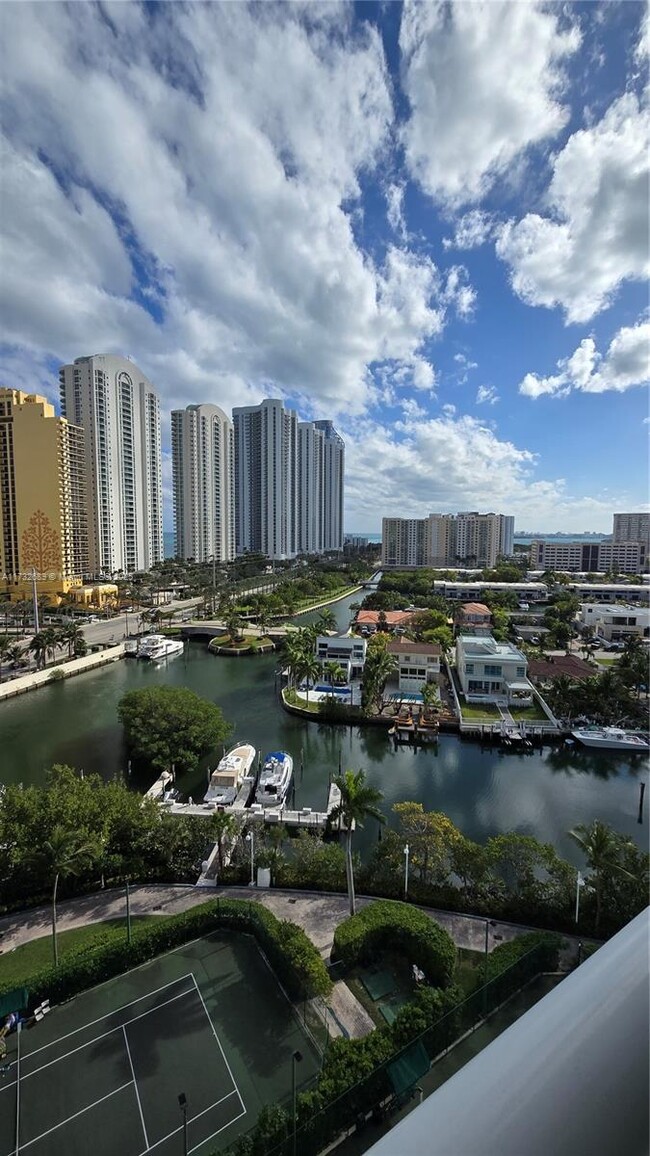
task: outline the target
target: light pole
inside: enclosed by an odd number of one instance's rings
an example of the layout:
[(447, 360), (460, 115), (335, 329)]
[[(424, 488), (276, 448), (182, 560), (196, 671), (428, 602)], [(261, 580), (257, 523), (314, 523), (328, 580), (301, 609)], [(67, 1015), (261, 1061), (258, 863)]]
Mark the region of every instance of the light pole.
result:
[(585, 885), (585, 881), (580, 871), (577, 872), (576, 887), (575, 916), (575, 923), (578, 924), (579, 918), (580, 894), (580, 889)]
[(296, 1156), (297, 1122), (296, 1101), (297, 1097), (296, 1076), (296, 1067), (297, 1063), (301, 1062), (303, 1058), (301, 1052), (297, 1050), (292, 1053), (292, 1133), (293, 1139), (292, 1146), (293, 1156)]
[(188, 1145), (187, 1122), (187, 1114), (188, 1108), (187, 1099), (185, 1093), (181, 1092), (178, 1096), (178, 1102), (181, 1110), (183, 1121), (183, 1144), (184, 1156), (188, 1156)]
[(496, 927), (496, 920), (485, 919), (485, 936), (484, 959), (484, 980), (483, 985), (484, 997), (483, 1004), (484, 1018), (487, 1014), (487, 1001), (488, 994), (487, 990), (488, 976), (488, 963), (489, 941), (489, 926)]
[(404, 892), (404, 901), (407, 901), (408, 897), (408, 888), (409, 866), (409, 858), (410, 850), (408, 842), (404, 847), (405, 865)]
[(251, 887), (255, 886), (254, 869), (254, 834), (253, 830), (250, 830), (245, 837), (246, 841), (250, 843), (250, 871), (251, 875), (249, 885)]

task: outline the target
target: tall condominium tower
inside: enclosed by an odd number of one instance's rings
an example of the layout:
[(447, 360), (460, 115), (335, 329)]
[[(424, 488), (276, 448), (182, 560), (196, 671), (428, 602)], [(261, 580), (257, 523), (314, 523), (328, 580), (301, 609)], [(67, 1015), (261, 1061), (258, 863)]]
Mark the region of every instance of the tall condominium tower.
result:
[(277, 560), (295, 557), (297, 550), (297, 417), (295, 411), (285, 410), (282, 401), (269, 399), (256, 406), (237, 407), (233, 409), (235, 452), (235, 533), (236, 553), (259, 552)]
[(297, 546), (300, 553), (318, 553), (343, 550), (343, 540), (344, 442), (334, 428), (332, 422), (326, 421), (298, 423), (298, 531)]
[(614, 543), (625, 542), (643, 542), (650, 546), (650, 513), (621, 513), (613, 515), (613, 539)]
[(234, 440), (233, 423), (218, 406), (212, 404), (190, 405), (184, 410), (172, 410), (171, 419), (175, 552), (178, 557), (205, 562), (214, 558), (219, 562), (231, 562), (235, 555), (234, 501)]
[(83, 430), (56, 415), (53, 407), (42, 397), (6, 388), (0, 388), (0, 561), (3, 590), (13, 601), (31, 597), (34, 578), (38, 591), (55, 602), (72, 587), (81, 585), (88, 566)]
[(134, 363), (124, 357), (95, 355), (81, 358), (61, 368), (59, 374), (62, 412), (70, 421), (83, 427), (85, 434), (85, 467), (88, 502), (89, 566), (93, 574), (146, 570), (163, 558), (160, 402), (152, 385)]

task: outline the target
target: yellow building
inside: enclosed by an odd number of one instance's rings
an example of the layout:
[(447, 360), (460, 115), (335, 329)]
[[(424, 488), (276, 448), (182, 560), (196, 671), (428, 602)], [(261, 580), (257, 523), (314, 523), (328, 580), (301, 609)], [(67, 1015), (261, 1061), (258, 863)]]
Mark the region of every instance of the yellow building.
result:
[(42, 397), (0, 387), (0, 561), (2, 580), (0, 590), (13, 601), (31, 599), (34, 576), (37, 592), (56, 602), (72, 588), (81, 585), (88, 563), (83, 430), (56, 415), (53, 406)]

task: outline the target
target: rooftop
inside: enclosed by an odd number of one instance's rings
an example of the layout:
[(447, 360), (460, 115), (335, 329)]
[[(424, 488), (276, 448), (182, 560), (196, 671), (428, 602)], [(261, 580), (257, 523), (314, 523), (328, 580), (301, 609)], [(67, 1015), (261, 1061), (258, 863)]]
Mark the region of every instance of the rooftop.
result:
[(468, 602), (462, 604), (462, 609), (465, 614), (479, 614), (491, 617), (491, 612), (486, 605), (476, 602)]
[(574, 655), (558, 655), (543, 659), (531, 658), (528, 665), (528, 675), (532, 681), (545, 682), (562, 676), (566, 676), (579, 681), (583, 681), (588, 678), (596, 676), (599, 671), (582, 659)]
[(402, 640), (396, 640), (388, 643), (386, 648), (388, 653), (398, 656), (401, 654), (413, 654), (432, 655), (439, 656), (441, 652), (441, 647), (436, 644), (414, 642)]
[(523, 662), (527, 661), (526, 657), (519, 649), (509, 642), (497, 642), (491, 635), (481, 636), (460, 635), (457, 640), (461, 645), (466, 658), (489, 658), (494, 657), (506, 659), (519, 659)]
[[(414, 613), (401, 610), (383, 612), (385, 616), (386, 624), (390, 626), (404, 625), (411, 620)], [(358, 625), (377, 625), (381, 611), (367, 610), (361, 610), (357, 612), (356, 621)]]

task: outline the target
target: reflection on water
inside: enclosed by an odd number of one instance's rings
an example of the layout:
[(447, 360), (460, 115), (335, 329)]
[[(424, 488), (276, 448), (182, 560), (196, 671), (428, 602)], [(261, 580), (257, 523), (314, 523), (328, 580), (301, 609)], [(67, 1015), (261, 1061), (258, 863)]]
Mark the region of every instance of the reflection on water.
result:
[[(576, 748), (547, 748), (528, 754), (506, 754), (444, 733), (436, 747), (395, 746), (383, 729), (310, 724), (283, 712), (275, 694), (276, 655), (231, 660), (210, 655), (203, 644), (195, 643), (186, 654), (159, 666), (127, 660), (0, 705), (0, 779), (7, 782), (43, 782), (46, 767), (63, 761), (107, 777), (125, 773), (127, 762), (115, 709), (127, 690), (163, 683), (187, 687), (218, 703), (233, 726), (233, 738), (250, 740), (261, 753), (284, 748), (292, 754), (296, 768), (296, 803), (321, 810), (325, 807), (329, 779), (341, 768), (365, 768), (372, 783), (384, 793), (384, 807), (390, 823), (392, 804), (405, 799), (420, 800), (427, 810), (443, 810), (466, 834), (482, 842), (493, 833), (513, 830), (532, 834), (555, 845), (566, 858), (578, 863), (579, 852), (566, 833), (573, 825), (599, 818), (646, 846), (646, 827), (637, 825), (639, 779), (648, 772), (645, 760), (637, 755), (589, 752)], [(208, 769), (222, 755), (219, 749), (209, 756), (197, 773), (178, 781), (183, 792), (200, 798)], [(377, 823), (371, 820), (355, 837), (358, 848), (367, 852), (377, 840)], [(351, 597), (335, 608), (341, 628), (347, 627)]]

